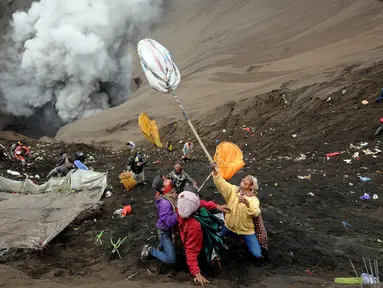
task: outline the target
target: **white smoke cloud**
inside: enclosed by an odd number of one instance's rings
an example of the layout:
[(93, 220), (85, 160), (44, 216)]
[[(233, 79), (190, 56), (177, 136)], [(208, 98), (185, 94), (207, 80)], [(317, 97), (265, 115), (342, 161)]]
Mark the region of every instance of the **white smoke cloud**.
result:
[[(120, 104), (126, 100), (129, 92), (132, 74), (132, 57), (128, 48), (129, 43), (135, 44), (138, 35), (146, 31), (160, 20), (163, 0), (42, 0), (38, 2), (34, 2), (28, 12), (14, 12), (9, 40), (12, 44), (0, 61), (0, 89), (7, 112), (17, 116), (31, 116), (37, 109), (46, 106), (55, 107), (59, 116), (65, 123), (91, 115), (114, 105)], [(100, 83), (114, 83), (107, 93), (100, 91)]]

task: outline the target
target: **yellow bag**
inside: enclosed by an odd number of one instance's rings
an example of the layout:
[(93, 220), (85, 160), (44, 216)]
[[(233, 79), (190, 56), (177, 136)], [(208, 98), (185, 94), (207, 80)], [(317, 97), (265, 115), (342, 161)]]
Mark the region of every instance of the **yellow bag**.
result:
[(129, 171), (125, 172), (120, 173), (119, 177), (126, 190), (129, 192), (131, 190), (137, 185), (137, 181), (136, 180), (133, 176), (133, 173)]
[(162, 143), (161, 143), (159, 134), (157, 126), (155, 120), (150, 120), (150, 119), (145, 113), (141, 113), (138, 120), (139, 127), (146, 138), (157, 147), (162, 147)]

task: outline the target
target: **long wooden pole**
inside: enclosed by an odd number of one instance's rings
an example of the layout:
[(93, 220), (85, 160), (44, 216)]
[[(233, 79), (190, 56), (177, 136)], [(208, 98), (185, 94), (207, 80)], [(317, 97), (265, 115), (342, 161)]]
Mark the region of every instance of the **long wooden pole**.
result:
[(213, 162), (213, 160), (203, 143), (194, 127), (185, 111), (183, 106), (181, 102), (177, 96), (174, 90), (171, 90), (172, 94), (172, 95), (177, 103), (182, 112), (183, 116), (187, 122), (194, 135), (201, 146), (206, 156), (211, 163)]

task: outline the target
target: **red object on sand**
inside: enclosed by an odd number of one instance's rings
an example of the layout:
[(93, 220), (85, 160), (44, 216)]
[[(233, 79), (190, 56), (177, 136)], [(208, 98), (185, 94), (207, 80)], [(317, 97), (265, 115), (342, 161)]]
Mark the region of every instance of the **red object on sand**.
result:
[(379, 119), (381, 120), (379, 120), (382, 125), (383, 123), (383, 117), (381, 118)]
[(132, 210), (131, 205), (127, 205), (126, 207), (125, 205), (122, 211), (122, 216), (126, 216), (127, 214), (131, 213)]
[(332, 157), (337, 156), (343, 154), (340, 152), (332, 152), (334, 153), (330, 153), (326, 154), (326, 157)]

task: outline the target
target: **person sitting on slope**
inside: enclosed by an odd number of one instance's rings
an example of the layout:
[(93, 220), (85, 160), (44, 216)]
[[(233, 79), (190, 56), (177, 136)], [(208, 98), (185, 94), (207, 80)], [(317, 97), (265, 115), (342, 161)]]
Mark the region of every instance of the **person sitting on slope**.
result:
[(185, 249), (186, 261), (191, 273), (194, 277), (194, 281), (202, 285), (208, 284), (209, 282), (201, 273), (200, 265), (198, 260), (200, 255), (205, 257), (201, 259), (209, 263), (213, 260), (211, 255), (216, 251), (223, 242), (217, 233), (222, 227), (223, 223), (216, 217), (211, 214), (208, 210), (217, 210), (225, 213), (230, 212), (226, 205), (219, 205), (211, 201), (208, 202), (201, 200), (195, 192), (193, 187), (188, 186), (183, 192), (178, 195), (177, 205), (178, 213), (178, 224), (180, 236)]
[(217, 163), (211, 163), (213, 179), (214, 183), (226, 202), (231, 212), (225, 215), (225, 225), (219, 234), (221, 237), (230, 236), (232, 237), (239, 236), (243, 237), (249, 251), (256, 259), (263, 259), (261, 250), (255, 230), (254, 218), (258, 217), (261, 213), (259, 201), (255, 193), (258, 191), (258, 182), (256, 178), (249, 175), (242, 179), (239, 187), (229, 183), (218, 173)]

